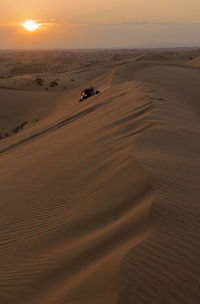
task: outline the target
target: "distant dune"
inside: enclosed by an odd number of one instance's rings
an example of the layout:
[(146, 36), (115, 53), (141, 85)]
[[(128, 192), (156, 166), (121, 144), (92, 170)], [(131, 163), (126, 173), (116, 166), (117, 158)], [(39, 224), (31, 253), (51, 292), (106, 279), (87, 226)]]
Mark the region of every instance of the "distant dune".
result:
[(162, 62), (166, 63), (166, 62), (170, 61), (170, 56), (165, 55), (161, 54), (157, 54), (153, 53), (154, 54), (149, 53), (151, 54), (145, 54), (140, 56), (135, 60), (138, 61), (155, 61), (159, 62), (163, 63)]
[(195, 58), (191, 58), (190, 62), (188, 63), (193, 66), (200, 67), (200, 56), (199, 56)]
[[(1, 189), (0, 212), (0, 303), (13, 304), (17, 303), (24, 304), (95, 304), (153, 304), (200, 304), (199, 267), (200, 231), (199, 223), (200, 137), (200, 77), (198, 65), (200, 51), (196, 49), (186, 50), (125, 50), (39, 52), (1, 53), (0, 104), (1, 108), (0, 125), (2, 136), (0, 143)], [(92, 86), (101, 92), (79, 104), (80, 91)], [(21, 69), (21, 64), (35, 65), (39, 72)], [(48, 85), (56, 78), (58, 83), (54, 88)], [(43, 79), (42, 85), (37, 82), (37, 78)], [(7, 66), (8, 59), (12, 62)]]

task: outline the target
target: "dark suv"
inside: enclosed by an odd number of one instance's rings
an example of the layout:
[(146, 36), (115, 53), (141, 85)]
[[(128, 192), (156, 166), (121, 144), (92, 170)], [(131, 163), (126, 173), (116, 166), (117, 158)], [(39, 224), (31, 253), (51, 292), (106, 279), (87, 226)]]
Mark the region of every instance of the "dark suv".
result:
[(79, 102), (81, 102), (86, 99), (94, 95), (99, 93), (99, 91), (96, 91), (96, 93), (93, 87), (85, 89), (81, 92), (81, 96)]

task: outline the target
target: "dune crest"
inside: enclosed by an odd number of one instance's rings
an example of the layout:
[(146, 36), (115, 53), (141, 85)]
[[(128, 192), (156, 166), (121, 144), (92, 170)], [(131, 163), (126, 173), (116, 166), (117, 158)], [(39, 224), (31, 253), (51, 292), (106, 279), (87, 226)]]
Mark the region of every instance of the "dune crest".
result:
[[(57, 67), (65, 60), (62, 71), (64, 79), (69, 79), (70, 71), (66, 71), (67, 65), (76, 78), (65, 92), (60, 89), (49, 92), (38, 91), (32, 87), (28, 91), (0, 89), (1, 103), (8, 120), (0, 115), (0, 126), (9, 130), (27, 120), (29, 124), (12, 136), (0, 141), (1, 190), (0, 237), (0, 303), (41, 304), (114, 304), (135, 303), (198, 304), (200, 299), (199, 288), (199, 214), (200, 146), (199, 141), (200, 125), (199, 88), (200, 78), (198, 69), (187, 65), (189, 56), (198, 56), (199, 50), (159, 50), (153, 51), (111, 50), (91, 52), (51, 54), (52, 65), (36, 67), (43, 74), (47, 68), (48, 73), (57, 71)], [(93, 86), (101, 92), (79, 104), (79, 97), (82, 89)], [(32, 55), (18, 54), (19, 58), (23, 57), (22, 64), (16, 66), (15, 73), (19, 73), (28, 63)], [(42, 62), (45, 55), (41, 53), (38, 58)], [(10, 71), (5, 63), (6, 71), (9, 75)], [(32, 124), (37, 115), (39, 121)]]
[[(151, 206), (149, 218), (151, 225), (151, 232), (148, 237), (135, 248), (129, 251), (122, 263), (120, 272), (121, 284), (121, 291), (117, 303), (132, 303), (134, 297), (135, 303), (198, 303), (200, 298), (199, 289), (199, 275), (198, 258), (200, 245), (199, 228), (199, 200), (200, 192), (199, 188), (200, 170), (199, 159), (200, 145), (198, 139), (200, 135), (200, 120), (191, 107), (175, 98), (167, 92), (149, 84), (149, 88), (154, 101), (148, 119), (152, 127), (141, 134), (135, 140), (132, 152), (149, 175), (151, 183), (157, 194), (157, 198)], [(145, 286), (144, 292), (141, 290)]]
[[(17, 149), (12, 150), (1, 156), (2, 168), (2, 202), (6, 202), (2, 216), (2, 227), (4, 231), (1, 241), (1, 248), (4, 258), (1, 265), (1, 280), (8, 286), (4, 288), (2, 300), (35, 303), (50, 303), (70, 301), (72, 303), (81, 302), (114, 303), (117, 299), (119, 287), (118, 273), (121, 261), (125, 253), (148, 235), (148, 211), (155, 197), (154, 191), (149, 182), (145, 172), (131, 153), (133, 137), (149, 126), (143, 120), (150, 106), (148, 98), (141, 83), (133, 82), (127, 82), (120, 85), (114, 85), (109, 88), (107, 83), (105, 92), (84, 104), (83, 109), (78, 111), (68, 123), (64, 122), (52, 129)], [(14, 196), (19, 203), (13, 208)], [(8, 191), (14, 183), (16, 190)], [(10, 233), (14, 238), (8, 243)], [(103, 294), (103, 298), (98, 299), (97, 294)], [(13, 154), (18, 159), (17, 163), (14, 159)]]

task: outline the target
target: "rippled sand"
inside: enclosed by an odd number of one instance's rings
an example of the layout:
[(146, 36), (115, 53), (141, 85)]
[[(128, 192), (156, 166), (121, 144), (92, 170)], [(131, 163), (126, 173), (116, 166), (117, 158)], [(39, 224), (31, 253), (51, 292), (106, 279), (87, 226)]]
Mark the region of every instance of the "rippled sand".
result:
[[(199, 275), (200, 227), (199, 223), (200, 171), (200, 100), (199, 50), (190, 50), (118, 51), (76, 52), (56, 54), (49, 52), (47, 63), (43, 53), (12, 53), (12, 68), (2, 71), (6, 60), (11, 54), (2, 54), (1, 68), (0, 91), (0, 125), (2, 137), (0, 141), (0, 189), (1, 193), (0, 206), (0, 303), (12, 304), (97, 303), (137, 304), (170, 303), (198, 304), (200, 300)], [(61, 70), (61, 64), (57, 66), (58, 57), (63, 60), (62, 73), (58, 87), (46, 91), (45, 86), (40, 87), (34, 82), (41, 74), (46, 84)], [(44, 70), (37, 71), (21, 70), (24, 63), (16, 65), (17, 58), (25, 61), (27, 66), (37, 55)], [(88, 86), (93, 86), (101, 92), (82, 103), (78, 102), (81, 90)], [(26, 77), (20, 84), (16, 78), (16, 69)], [(70, 79), (70, 71), (74, 78), (65, 90), (61, 84)], [(28, 122), (17, 132), (11, 131), (24, 122)], [(28, 73), (33, 82), (26, 88)], [(67, 55), (69, 59), (68, 70), (64, 70)], [(52, 57), (52, 65), (46, 65)], [(8, 78), (12, 72), (14, 79)], [(80, 72), (86, 62), (85, 70)]]

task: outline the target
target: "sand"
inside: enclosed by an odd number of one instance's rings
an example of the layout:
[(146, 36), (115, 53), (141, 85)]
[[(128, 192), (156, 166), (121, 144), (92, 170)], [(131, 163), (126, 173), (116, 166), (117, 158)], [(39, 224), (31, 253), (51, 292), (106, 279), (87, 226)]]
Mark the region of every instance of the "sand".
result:
[[(2, 138), (0, 142), (0, 189), (1, 193), (0, 206), (0, 303), (11, 304), (49, 304), (128, 303), (133, 304), (172, 303), (196, 304), (200, 302), (200, 271), (199, 258), (200, 240), (199, 209), (200, 187), (200, 144), (199, 67), (191, 63), (200, 55), (199, 49), (173, 49), (169, 50), (123, 50), (39, 52), (1, 52), (0, 104), (1, 108), (0, 123)], [(81, 89), (92, 85), (101, 92), (82, 103), (78, 102)], [(49, 87), (49, 81), (59, 77), (57, 87)], [(46, 85), (39, 86), (34, 80), (40, 76)], [(16, 132), (11, 131), (24, 122), (28, 122)], [(20, 71), (20, 84), (16, 75)]]

